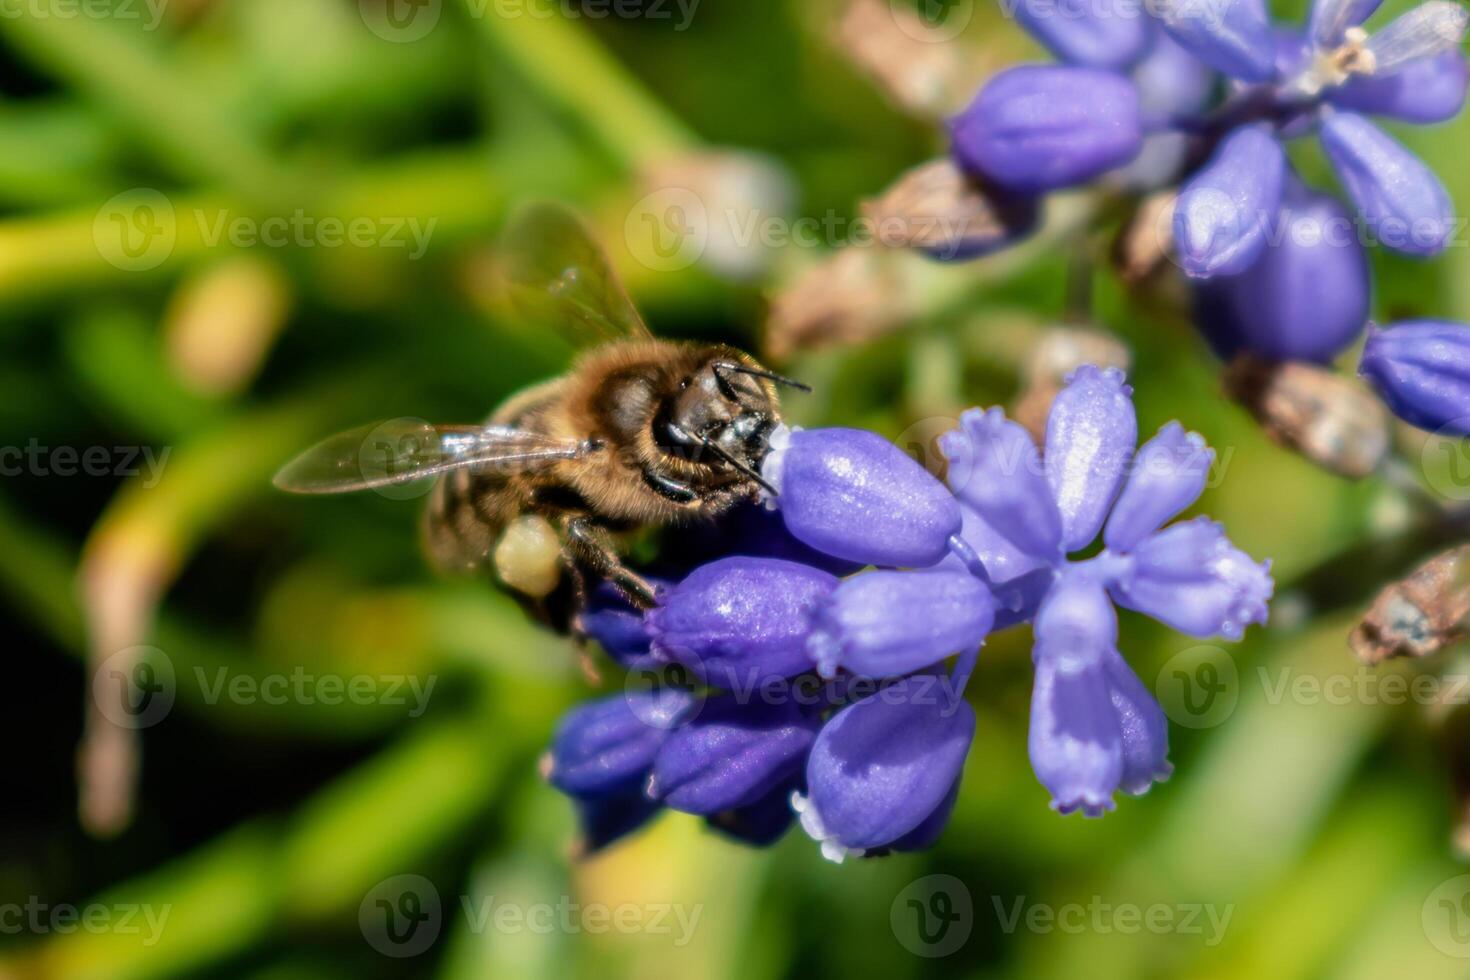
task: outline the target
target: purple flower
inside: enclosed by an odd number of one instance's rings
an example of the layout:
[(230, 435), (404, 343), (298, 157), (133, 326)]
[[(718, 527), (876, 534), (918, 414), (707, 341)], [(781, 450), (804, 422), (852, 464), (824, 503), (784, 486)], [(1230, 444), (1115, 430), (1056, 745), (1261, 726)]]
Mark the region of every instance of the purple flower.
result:
[(1409, 321), (1370, 331), (1359, 372), (1370, 381), (1394, 413), (1409, 423), (1425, 430), (1470, 437), (1470, 327), (1459, 323), (1435, 321)]
[(852, 673), (879, 678), (905, 675), (932, 665), (953, 654), (977, 649), (990, 630), (994, 616), (994, 601), (988, 588), (967, 571), (941, 570), (908, 573), (876, 571), (860, 574), (843, 582), (822, 605), (807, 645), (822, 677), (835, 677), (839, 667)]
[(543, 775), (560, 790), (578, 798), (616, 796), (641, 786), (670, 729), (674, 728), (692, 708), (695, 700), (681, 692), (666, 689), (652, 692), (631, 692), (588, 703), (573, 710), (562, 721), (542, 765)]
[(1444, 249), (1454, 224), (1454, 207), (1444, 186), (1424, 163), (1365, 118), (1349, 112), (1337, 112), (1322, 125), (1321, 142), (1338, 175), (1370, 227), (1377, 233), (1384, 246), (1407, 254), (1429, 256)]
[(1050, 10), (1039, 10), (1025, 1), (1015, 7), (1015, 16), (1024, 29), (1063, 62), (1092, 68), (1122, 70), (1135, 63), (1148, 50), (1152, 36), (1151, 24), (1142, 11), (1123, 2), (1113, 4), (1111, 9), (1103, 10), (1095, 0), (1063, 0)]
[(1196, 316), (1202, 330), (1223, 358), (1230, 358), (1240, 351), (1250, 351), (1271, 359), (1326, 362), (1348, 347), (1365, 327), (1369, 312), (1368, 258), (1356, 235), (1353, 220), (1339, 202), (1329, 196), (1291, 187), (1271, 232), (1276, 240), (1263, 249), (1257, 261), (1241, 274), (1209, 280), (1196, 287)]
[[(1025, 430), (996, 410), (962, 415), (960, 429), (941, 437), (955, 490), (981, 519), (971, 527), (980, 534), (970, 547), (984, 565), (988, 554), (1000, 559), (984, 569), (998, 600), (1037, 608), (1031, 751), (1033, 766), (1059, 810), (1101, 814), (1117, 789), (1137, 794), (1168, 773), (1167, 736), (1161, 710), (1117, 653), (1114, 601), (1193, 634), (1238, 638), (1246, 625), (1265, 621), (1272, 586), (1268, 564), (1257, 564), (1229, 544), (1216, 524), (1196, 521), (1160, 528), (1194, 503), (1203, 490), (1213, 456), (1200, 438), (1171, 423), (1134, 455), (1136, 424), (1129, 390), (1120, 371), (1080, 368), (1055, 400), (1047, 425), (1044, 483), (1038, 476), (1035, 451)], [(1087, 547), (1100, 530), (1107, 548), (1091, 559), (1070, 562), (1065, 555)], [(1014, 550), (1047, 567), (1045, 572), (1015, 559)], [(996, 548), (989, 536), (1006, 536), (1014, 551)], [(1006, 587), (1005, 581), (1028, 583), (1024, 595)], [(1017, 523), (1022, 513), (1038, 516), (1030, 526)]]
[(1204, 63), (1231, 77), (1247, 82), (1264, 82), (1274, 77), (1275, 49), (1271, 25), (1262, 0), (1168, 0), (1159, 7), (1159, 19), (1164, 28), (1176, 42)]
[(1268, 225), (1280, 205), (1286, 168), (1286, 156), (1267, 125), (1240, 127), (1223, 141), (1214, 158), (1191, 178), (1179, 195), (1174, 214), (1174, 238), (1182, 267), (1191, 276), (1202, 278), (1217, 275), (1234, 275), (1251, 266), (1267, 243)]
[(698, 680), (728, 689), (743, 690), (813, 669), (805, 648), (813, 616), (822, 600), (838, 585), (836, 577), (819, 569), (778, 559), (733, 557), (702, 566), (674, 587), (659, 595), (659, 605), (645, 614), (653, 655), (665, 662), (676, 662), (687, 668)]
[(762, 475), (778, 492), (775, 502), (786, 526), (795, 538), (827, 554), (863, 564), (903, 567), (927, 567), (940, 561), (947, 553), (948, 541), (962, 523), (958, 505), (943, 484), (890, 442), (873, 433), (854, 429), (831, 428), (808, 430), (778, 430), (771, 438), (772, 450), (763, 464)]
[(784, 788), (804, 765), (820, 721), (790, 700), (778, 704), (748, 703), (744, 699), (729, 695), (708, 701), (695, 718), (668, 736), (660, 747), (646, 789), (646, 795), (675, 810), (704, 815), (750, 806), (766, 798), (774, 790)]
[(1436, 56), (1417, 59), (1405, 65), (1399, 72), (1389, 75), (1356, 75), (1328, 93), (1328, 99), (1337, 106), (1359, 112), (1387, 116), (1411, 123), (1430, 124), (1445, 121), (1457, 115), (1465, 103), (1468, 72), (1464, 55), (1457, 49)]
[(951, 120), (952, 153), (961, 168), (984, 177), (1009, 190), (1032, 193), (1084, 183), (1135, 158), (1141, 149), (1143, 137), (1139, 95), (1129, 79), (1112, 72), (1082, 67), (1029, 65), (1008, 69), (990, 80), (967, 109)]
[[(702, 815), (716, 830), (759, 847), (778, 839), (796, 815), (830, 859), (928, 847), (938, 838), (955, 805), (976, 719), (962, 694), (989, 630), (1035, 619), (1035, 677), (1029, 745), (1033, 767), (1060, 812), (1103, 813), (1118, 790), (1137, 795), (1170, 773), (1164, 713), (1117, 651), (1117, 603), (1196, 635), (1238, 638), (1247, 624), (1264, 621), (1272, 586), (1269, 570), (1235, 549), (1212, 521), (1196, 520), (1164, 526), (1198, 500), (1214, 457), (1201, 438), (1171, 422), (1139, 450), (1131, 391), (1120, 372), (1087, 366), (1076, 371), (1053, 402), (1042, 455), (1022, 428), (998, 410), (964, 412), (960, 428), (941, 437), (954, 496), (883, 439), (849, 429), (793, 433), (766, 467), (788, 528), (804, 542), (852, 554), (856, 538), (863, 549), (910, 547), (924, 536), (928, 569), (864, 571), (843, 581), (808, 565), (771, 558), (729, 557), (702, 566), (660, 594), (660, 605), (643, 617), (650, 650), (637, 654), (636, 632), (618, 620), (613, 642), (626, 631), (637, 656), (686, 663), (699, 679), (731, 687), (696, 713), (693, 692), (637, 693), (572, 712), (560, 730), (546, 768), (552, 783), (577, 798), (590, 846), (632, 830), (662, 806)], [(773, 700), (782, 679), (798, 674), (822, 696)], [(1089, 559), (1072, 559), (1102, 535), (1105, 548)]]
[(823, 854), (838, 862), (850, 854), (889, 846), (922, 827), (942, 807), (952, 804), (952, 790), (959, 779), (974, 732), (974, 712), (964, 700), (946, 694), (940, 678), (919, 674), (898, 682), (839, 712), (821, 731), (811, 752), (806, 773), (809, 795), (796, 804), (807, 833), (822, 844)]

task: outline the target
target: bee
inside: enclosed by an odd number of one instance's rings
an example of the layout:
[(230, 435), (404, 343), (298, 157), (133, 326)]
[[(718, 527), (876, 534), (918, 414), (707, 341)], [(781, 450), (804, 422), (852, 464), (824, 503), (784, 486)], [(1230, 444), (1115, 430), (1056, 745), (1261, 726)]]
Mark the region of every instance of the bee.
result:
[(716, 518), (737, 504), (774, 491), (759, 475), (772, 432), (781, 422), (778, 387), (810, 388), (766, 369), (748, 354), (727, 345), (657, 339), (649, 332), (602, 251), (575, 216), (555, 205), (530, 206), (511, 226), (504, 253), (506, 286), (517, 307), (549, 322), (581, 348), (568, 372), (512, 396), (481, 425), (441, 425), (401, 420), (372, 424), (333, 436), (298, 456), (275, 476), (276, 487), (299, 494), (331, 494), (405, 485), (436, 477), (421, 526), (429, 562), (445, 572), (488, 572), (546, 622), (566, 632), (586, 601), (589, 580), (606, 580), (638, 609), (656, 602), (651, 583), (625, 564), (619, 549), (631, 531)]

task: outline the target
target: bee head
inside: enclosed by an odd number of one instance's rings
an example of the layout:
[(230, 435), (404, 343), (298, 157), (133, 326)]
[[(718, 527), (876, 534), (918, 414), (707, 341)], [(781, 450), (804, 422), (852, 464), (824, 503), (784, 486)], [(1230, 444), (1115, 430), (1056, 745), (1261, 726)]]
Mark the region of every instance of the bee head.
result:
[(778, 383), (806, 388), (749, 363), (745, 357), (722, 351), (704, 361), (694, 372), (680, 381), (680, 389), (669, 405), (666, 427), (670, 447), (720, 468), (731, 468), (749, 475), (758, 470), (767, 452), (769, 434), (780, 422), (779, 400), (775, 391)]

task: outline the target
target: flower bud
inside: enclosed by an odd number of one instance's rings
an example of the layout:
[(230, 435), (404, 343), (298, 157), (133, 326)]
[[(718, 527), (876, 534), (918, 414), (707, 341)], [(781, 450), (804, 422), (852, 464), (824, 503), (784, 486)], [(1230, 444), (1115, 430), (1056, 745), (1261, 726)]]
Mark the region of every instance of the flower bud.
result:
[(616, 795), (640, 787), (670, 729), (676, 726), (695, 703), (692, 697), (678, 690), (628, 692), (582, 705), (567, 714), (559, 726), (550, 749), (543, 760), (543, 774), (550, 783), (571, 796), (596, 797)]
[[(602, 582), (589, 594), (587, 604), (578, 615), (576, 624), (581, 633), (597, 642), (611, 658), (619, 664), (630, 669), (645, 669), (655, 667), (659, 661), (650, 654), (651, 640), (641, 611), (635, 610), (610, 583)], [(667, 587), (665, 583), (654, 582), (658, 588)]]
[(807, 768), (808, 798), (797, 803), (804, 827), (813, 838), (822, 842), (824, 855), (839, 862), (847, 853), (885, 847), (917, 830), (944, 804), (960, 776), (974, 733), (975, 715), (966, 701), (941, 694), (940, 678), (921, 674), (904, 679), (839, 712), (822, 728), (812, 749)]
[(1357, 239), (1353, 222), (1340, 203), (1329, 196), (1294, 187), (1288, 191), (1272, 234), (1275, 238), (1246, 271), (1234, 276), (1212, 279), (1196, 287), (1196, 320), (1218, 353), (1227, 360), (1243, 350), (1274, 360), (1328, 361), (1352, 343), (1365, 326), (1369, 310), (1369, 272), (1366, 252)]
[(1274, 76), (1276, 50), (1271, 23), (1262, 0), (1165, 0), (1158, 15), (1165, 30), (1175, 41), (1204, 63), (1237, 80), (1251, 82), (1265, 82)]
[(1149, 47), (1151, 23), (1141, 9), (1118, 2), (1103, 10), (1098, 0), (1062, 0), (1052, 8), (1039, 10), (1031, 3), (1023, 2), (1015, 7), (1015, 15), (1022, 27), (1061, 61), (1091, 68), (1122, 70), (1135, 63)]
[(956, 495), (1025, 554), (1048, 562), (1061, 557), (1061, 519), (1051, 494), (1037, 448), (1024, 428), (1007, 418), (1000, 408), (983, 411), (972, 409), (960, 414), (961, 427), (940, 437), (940, 447), (949, 463), (948, 479)]
[(836, 587), (837, 579), (825, 571), (777, 559), (731, 557), (701, 567), (659, 597), (661, 602), (645, 616), (655, 656), (685, 665), (698, 680), (731, 690), (747, 690), (773, 680), (794, 676), (813, 668), (805, 647), (812, 616), (821, 601)]
[(1084, 183), (1135, 158), (1141, 149), (1143, 136), (1138, 92), (1128, 79), (1112, 72), (1080, 67), (1024, 65), (999, 73), (986, 84), (973, 102), (950, 122), (953, 152), (961, 167), (1013, 191), (1035, 193)]
[(663, 809), (658, 803), (647, 798), (640, 787), (613, 795), (601, 797), (574, 797), (580, 831), (579, 837), (573, 849), (573, 856), (579, 859), (588, 858), (621, 839), (640, 829)]
[(1131, 190), (1152, 190), (1174, 184), (1186, 160), (1190, 141), (1187, 134), (1167, 127), (1171, 121), (1200, 113), (1209, 103), (1214, 90), (1216, 74), (1162, 32), (1154, 32), (1153, 42), (1147, 55), (1132, 69), (1130, 76), (1139, 93), (1142, 116), (1149, 131), (1137, 159), (1108, 175), (1108, 180)]
[(696, 718), (669, 735), (659, 751), (646, 790), (648, 796), (682, 812), (707, 815), (754, 804), (785, 783), (801, 769), (821, 721), (790, 700), (780, 704), (746, 703), (733, 695), (709, 700)]
[(1170, 422), (1151, 440), (1142, 447), (1134, 458), (1125, 485), (1114, 506), (1105, 530), (1105, 542), (1110, 550), (1120, 554), (1129, 551), (1145, 538), (1194, 503), (1203, 492), (1210, 467), (1216, 456), (1199, 434), (1186, 432), (1178, 422)]
[(1425, 320), (1405, 322), (1369, 332), (1359, 373), (1371, 382), (1394, 413), (1411, 424), (1428, 431), (1470, 437), (1470, 326), (1457, 323)]
[(824, 602), (815, 617), (807, 648), (823, 677), (834, 677), (839, 667), (858, 675), (880, 678), (903, 675), (928, 667), (951, 655), (978, 649), (992, 625), (996, 602), (984, 584), (968, 572), (935, 570), (918, 572), (873, 571), (845, 580)]
[(1343, 108), (1419, 124), (1430, 124), (1448, 120), (1456, 116), (1465, 103), (1468, 76), (1466, 59), (1460, 51), (1452, 50), (1433, 57), (1417, 59), (1407, 63), (1396, 73), (1389, 75), (1354, 75), (1343, 85), (1328, 91), (1327, 96), (1332, 103)]
[(1182, 268), (1189, 276), (1203, 278), (1218, 275), (1234, 275), (1251, 266), (1266, 245), (1270, 219), (1278, 213), (1286, 167), (1285, 154), (1268, 126), (1258, 125), (1236, 129), (1221, 144), (1214, 157), (1184, 185), (1176, 204), (1173, 225), (1174, 242)]
[(788, 530), (799, 540), (830, 555), (867, 564), (904, 567), (926, 567), (938, 563), (947, 553), (949, 537), (961, 528), (959, 505), (951, 493), (919, 464), (881, 436), (863, 430), (839, 428), (776, 431), (769, 440), (772, 450), (763, 464), (762, 475), (778, 492), (776, 502)]
[(1444, 250), (1454, 226), (1454, 206), (1445, 188), (1433, 171), (1413, 154), (1361, 115), (1340, 111), (1328, 117), (1321, 127), (1320, 140), (1335, 170), (1369, 227), (1375, 231), (1385, 247), (1410, 255), (1429, 256)]
[(800, 773), (790, 781), (777, 786), (765, 796), (751, 804), (712, 814), (706, 818), (707, 824), (718, 832), (736, 841), (759, 847), (769, 846), (779, 840), (791, 826), (796, 816), (791, 804), (792, 796), (804, 788), (804, 774)]
[(1137, 443), (1137, 422), (1130, 389), (1121, 370), (1084, 365), (1073, 374), (1054, 402), (1048, 419), (1044, 456), (1045, 473), (1061, 518), (1063, 551), (1070, 552), (1084, 548), (1094, 540), (1108, 514)]
[(1199, 637), (1219, 636), (1238, 641), (1249, 624), (1266, 622), (1267, 603), (1274, 589), (1269, 562), (1258, 564), (1230, 543), (1220, 525), (1203, 517), (1168, 527), (1140, 544), (1133, 553), (1130, 567), (1112, 586), (1113, 597), (1120, 605), (1144, 613), (1184, 633)]

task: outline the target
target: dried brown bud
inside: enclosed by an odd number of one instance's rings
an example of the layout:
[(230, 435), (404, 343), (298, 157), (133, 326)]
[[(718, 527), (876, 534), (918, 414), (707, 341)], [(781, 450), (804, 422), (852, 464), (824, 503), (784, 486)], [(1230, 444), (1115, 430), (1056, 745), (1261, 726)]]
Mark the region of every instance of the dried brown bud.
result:
[(902, 288), (892, 261), (898, 257), (881, 249), (851, 247), (842, 249), (804, 271), (794, 283), (773, 297), (766, 325), (766, 350), (778, 362), (794, 351), (830, 345), (860, 342), (894, 330), (903, 322)]
[(1436, 652), (1470, 633), (1470, 545), (1462, 545), (1430, 560), (1415, 570), (1408, 578), (1387, 587), (1378, 595), (1365, 618), (1349, 637), (1354, 651), (1365, 663), (1376, 664), (1395, 656), (1422, 657)]
[(1114, 244), (1113, 258), (1120, 275), (1127, 284), (1134, 285), (1144, 282), (1168, 266), (1173, 247), (1172, 222), (1177, 196), (1177, 191), (1169, 190), (1150, 195), (1139, 202), (1131, 217), (1124, 225)]
[(1222, 377), (1227, 395), (1249, 409), (1274, 441), (1296, 450), (1325, 469), (1352, 478), (1361, 478), (1378, 469), (1390, 447), (1390, 418), (1381, 403), (1357, 381), (1314, 365), (1297, 362), (1274, 363), (1243, 354), (1227, 367)]
[(975, 67), (975, 57), (966, 57), (945, 31), (927, 25), (917, 13), (882, 0), (854, 0), (842, 11), (834, 30), (834, 43), (859, 70), (871, 77), (898, 108), (921, 118), (940, 119), (958, 110), (977, 86), (982, 73)]
[(981, 185), (963, 173), (947, 156), (909, 170), (880, 195), (862, 203), (862, 212), (878, 242), (890, 248), (917, 248), (940, 258), (972, 257), (1011, 243), (1035, 226), (1038, 212), (1036, 200), (1009, 196)]
[(1023, 367), (1022, 390), (1012, 412), (1013, 418), (1029, 430), (1038, 441), (1044, 440), (1046, 423), (1052, 403), (1070, 374), (1085, 363), (1104, 367), (1116, 367), (1126, 372), (1131, 366), (1131, 353), (1118, 338), (1100, 329), (1091, 327), (1061, 326), (1041, 332)]

